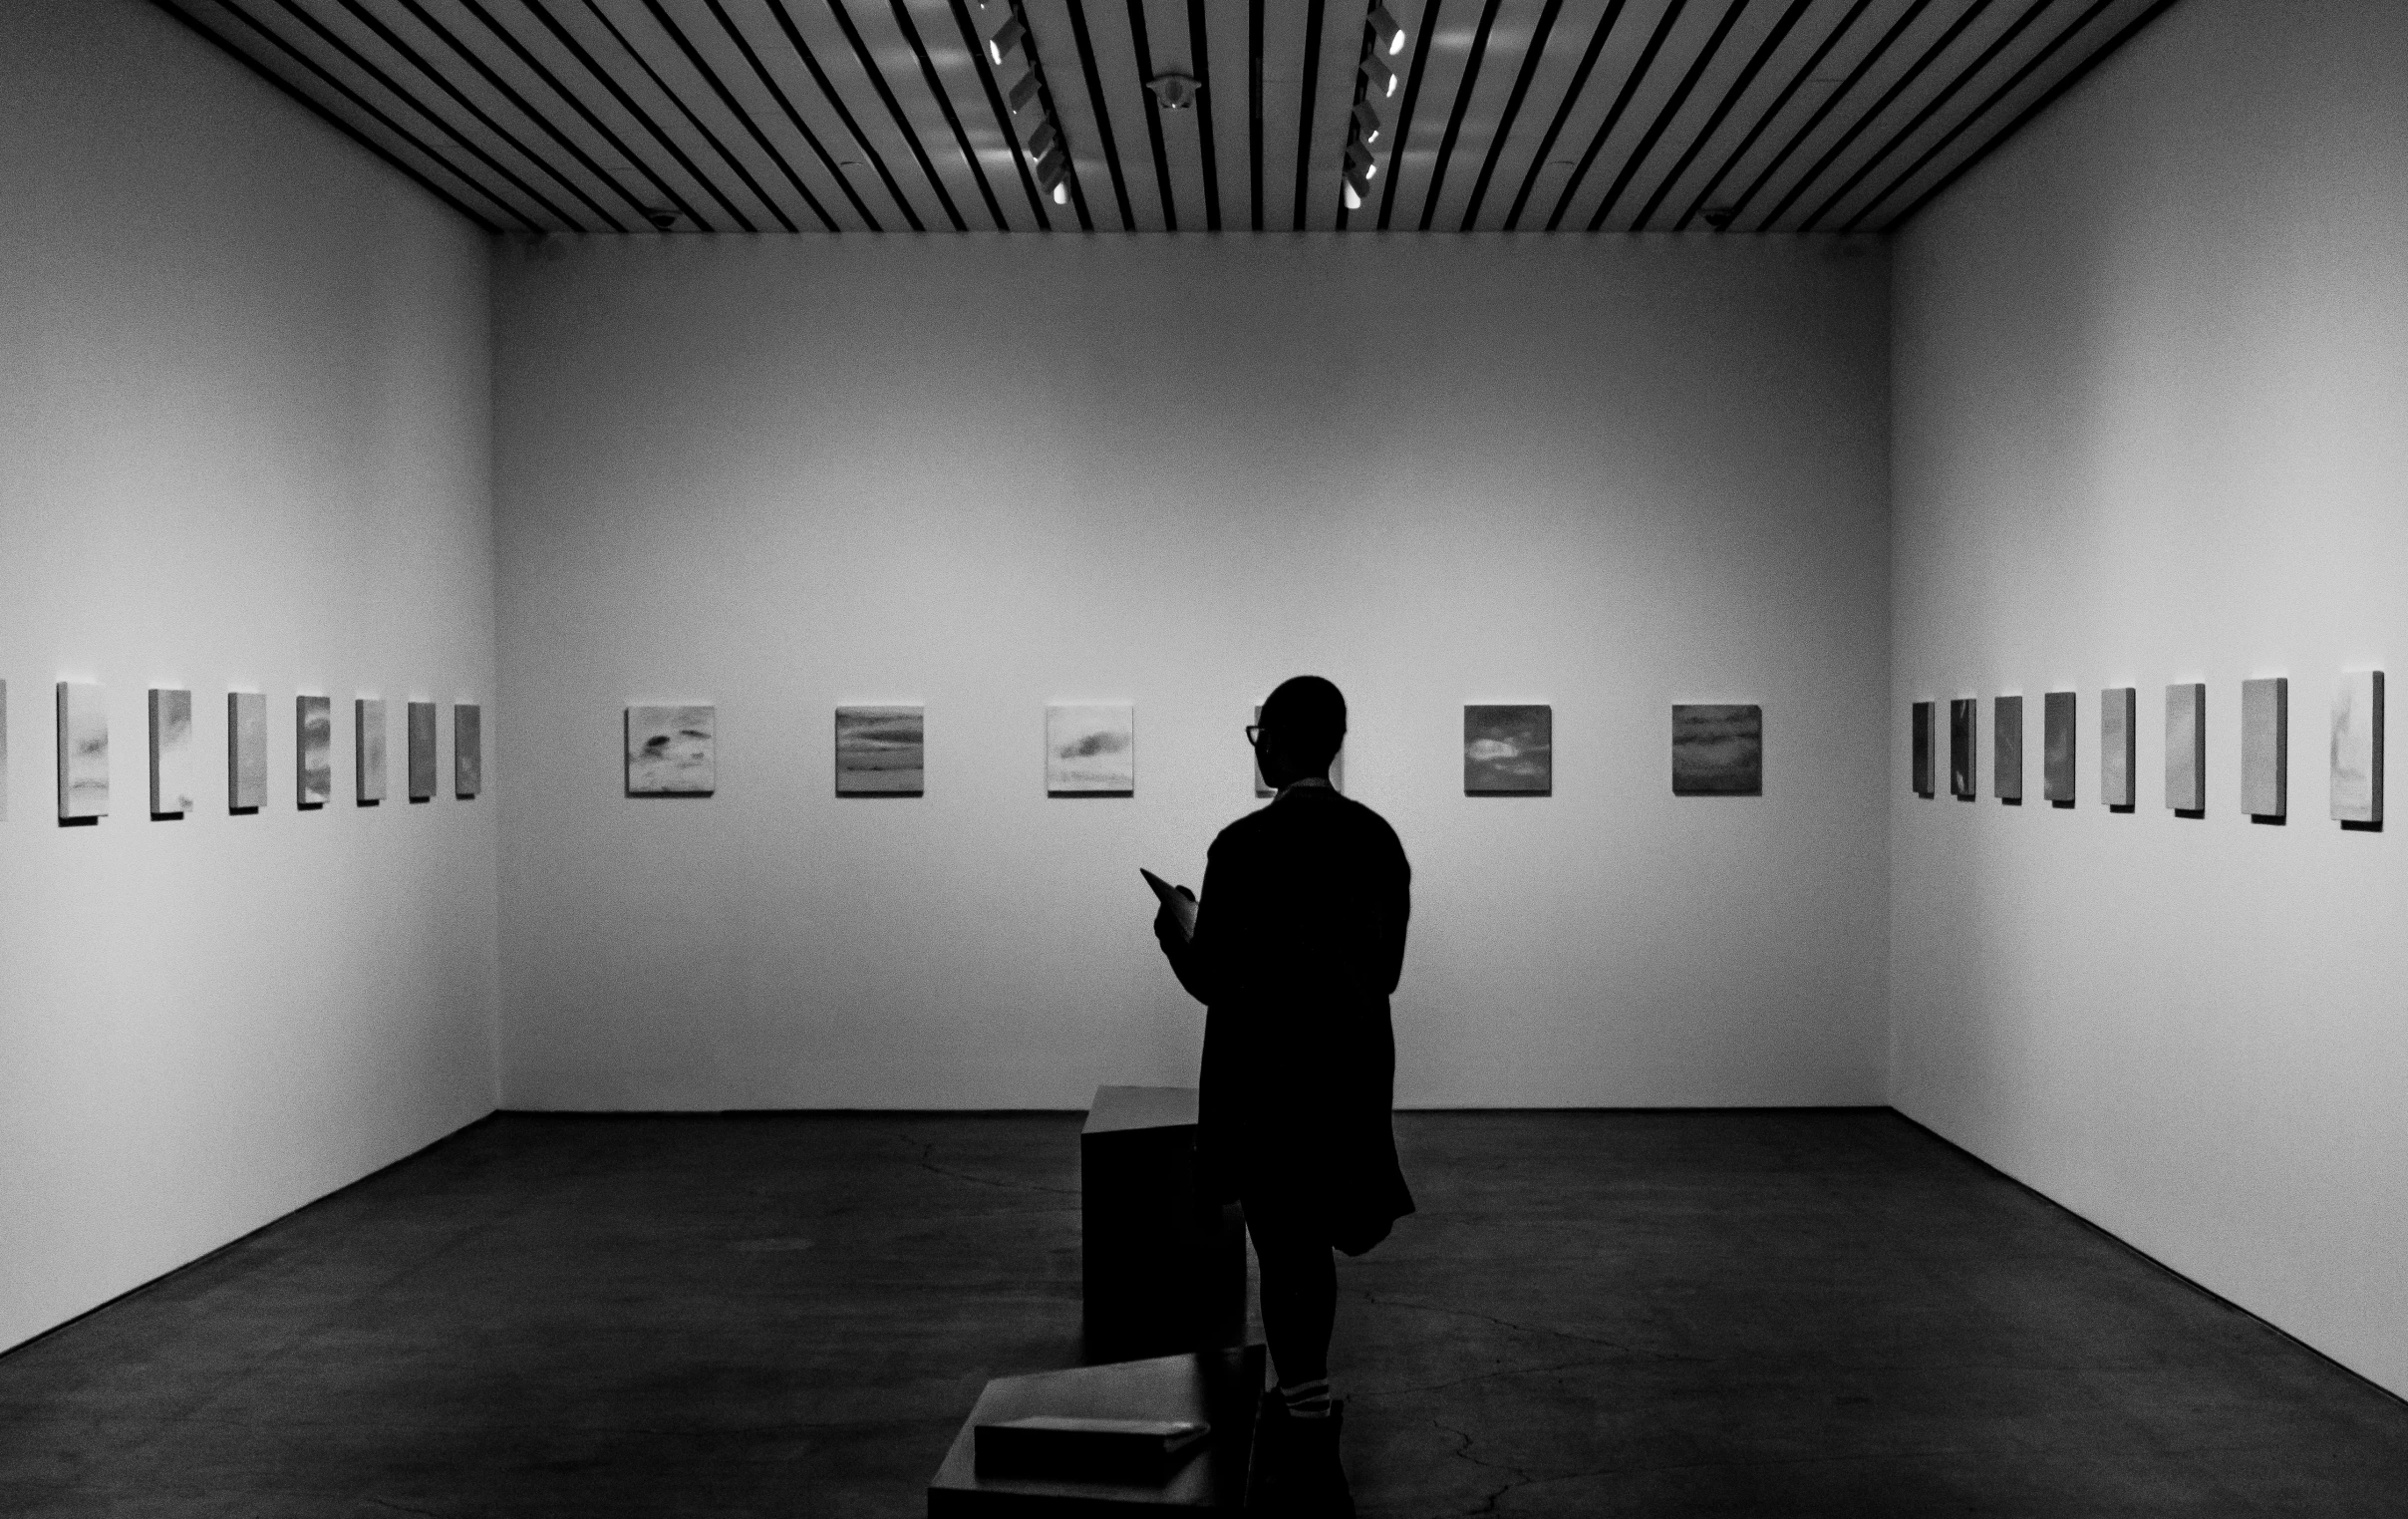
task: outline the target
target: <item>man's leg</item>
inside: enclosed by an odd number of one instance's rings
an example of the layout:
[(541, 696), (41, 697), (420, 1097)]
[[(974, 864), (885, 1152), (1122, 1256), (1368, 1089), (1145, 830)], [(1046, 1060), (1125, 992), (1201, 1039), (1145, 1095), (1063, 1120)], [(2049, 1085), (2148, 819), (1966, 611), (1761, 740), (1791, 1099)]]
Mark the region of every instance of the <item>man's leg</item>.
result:
[(1291, 1411), (1306, 1416), (1327, 1412), (1328, 1355), (1336, 1313), (1336, 1274), (1332, 1247), (1314, 1230), (1277, 1205), (1248, 1206), (1246, 1216), (1260, 1266), (1262, 1314), (1274, 1367), (1284, 1394), (1307, 1388), (1319, 1389), (1318, 1409), (1299, 1409), (1291, 1398)]

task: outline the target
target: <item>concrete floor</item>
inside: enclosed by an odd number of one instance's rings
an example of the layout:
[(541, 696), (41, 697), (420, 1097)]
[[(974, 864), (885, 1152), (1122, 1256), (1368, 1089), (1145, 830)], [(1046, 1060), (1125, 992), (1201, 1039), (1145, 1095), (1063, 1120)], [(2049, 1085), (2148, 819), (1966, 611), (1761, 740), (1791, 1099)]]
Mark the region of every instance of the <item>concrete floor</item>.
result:
[[(925, 1482), (986, 1377), (1077, 1362), (1077, 1115), (575, 1118), (503, 1115), (0, 1361), (0, 1512), (20, 1516), (920, 1515)], [(1351, 1399), (1347, 1457), (1366, 1516), (1600, 1514), (2398, 1515), (2408, 1511), (2408, 1408), (1885, 1112), (1405, 1114), (1398, 1129), (1423, 1210), (1372, 1256), (1343, 1265), (1338, 1377)]]

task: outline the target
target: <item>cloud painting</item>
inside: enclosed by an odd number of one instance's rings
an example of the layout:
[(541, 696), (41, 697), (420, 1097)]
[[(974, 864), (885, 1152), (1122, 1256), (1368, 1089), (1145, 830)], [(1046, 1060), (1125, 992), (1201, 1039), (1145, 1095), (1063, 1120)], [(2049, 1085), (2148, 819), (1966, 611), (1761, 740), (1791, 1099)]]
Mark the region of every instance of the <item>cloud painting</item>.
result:
[(110, 798), (109, 738), (105, 694), (100, 686), (85, 683), (59, 682), (57, 689), (58, 769), (59, 815), (62, 820), (108, 815)]
[(475, 797), (481, 792), (481, 708), (473, 704), (454, 704), (454, 791), (457, 798), (466, 799)]
[(2287, 678), (2244, 680), (2242, 716), (2243, 740), (2242, 764), (2243, 810), (2252, 816), (2277, 817), (2286, 815), (2287, 789)]
[(2020, 695), (1996, 697), (1993, 702), (1993, 789), (1999, 800), (2021, 802), (2023, 795), (2023, 750), (2024, 728), (2023, 699)]
[(1762, 790), (1762, 708), (1755, 705), (1675, 705), (1672, 710), (1672, 790), (1675, 795), (1760, 795)]
[(1540, 705), (1465, 706), (1464, 711), (1464, 787), (1466, 794), (1550, 794), (1552, 777), (1551, 707)]
[(626, 793), (630, 795), (665, 794), (710, 794), (716, 790), (715, 705), (633, 706), (626, 709)]
[(152, 688), (149, 693), (149, 723), (150, 779), (150, 811), (154, 816), (180, 816), (195, 808), (194, 763), (191, 695), (188, 690)]
[(2077, 698), (2074, 692), (2048, 692), (2043, 699), (2043, 773), (2045, 798), (2052, 802), (2072, 802), (2076, 797), (2076, 728)]
[(296, 797), (298, 806), (308, 808), (325, 806), (332, 797), (332, 732), (331, 699), (323, 696), (300, 696), (296, 698)]
[(918, 706), (854, 706), (835, 709), (835, 786), (837, 795), (919, 795), (925, 792), (925, 708)]
[(2169, 685), (2166, 690), (2166, 805), (2171, 810), (2191, 812), (2205, 811), (2205, 732), (2206, 686), (2198, 683)]
[(356, 799), (362, 805), (380, 803), (385, 798), (387, 786), (387, 735), (386, 702), (382, 699), (360, 698), (355, 700), (355, 742)]
[(1134, 794), (1133, 705), (1123, 704), (1057, 704), (1046, 707), (1047, 790), (1054, 794)]
[(2384, 675), (2379, 671), (2343, 673), (2335, 693), (2331, 725), (2331, 817), (2342, 821), (2372, 823), (2382, 822), (2384, 695)]
[(414, 803), (432, 800), (437, 793), (439, 764), (438, 710), (434, 703), (407, 703), (406, 719), (409, 797)]
[(239, 812), (256, 811), (265, 805), (268, 778), (266, 697), (262, 694), (236, 692), (227, 696), (228, 810)]
[(2101, 692), (2101, 772), (2102, 800), (2110, 807), (2130, 807), (2136, 804), (2135, 760), (2136, 691), (2132, 688), (2114, 688)]

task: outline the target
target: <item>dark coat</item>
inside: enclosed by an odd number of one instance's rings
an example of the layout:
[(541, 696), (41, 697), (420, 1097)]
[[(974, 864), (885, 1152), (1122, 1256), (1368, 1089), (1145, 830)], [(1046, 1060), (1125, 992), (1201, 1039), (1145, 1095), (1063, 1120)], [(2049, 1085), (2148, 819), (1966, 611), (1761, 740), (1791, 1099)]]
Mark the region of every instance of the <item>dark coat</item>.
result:
[(1372, 810), (1325, 786), (1298, 786), (1223, 830), (1211, 847), (1194, 939), (1171, 952), (1180, 981), (1208, 1007), (1200, 1088), (1199, 1161), (1205, 1183), (1220, 1197), (1291, 1211), (1351, 1255), (1368, 1249), (1414, 1206), (1397, 1161), (1391, 1126), (1394, 1049), (1388, 999), (1399, 980), (1409, 911), (1409, 867), (1394, 830)]

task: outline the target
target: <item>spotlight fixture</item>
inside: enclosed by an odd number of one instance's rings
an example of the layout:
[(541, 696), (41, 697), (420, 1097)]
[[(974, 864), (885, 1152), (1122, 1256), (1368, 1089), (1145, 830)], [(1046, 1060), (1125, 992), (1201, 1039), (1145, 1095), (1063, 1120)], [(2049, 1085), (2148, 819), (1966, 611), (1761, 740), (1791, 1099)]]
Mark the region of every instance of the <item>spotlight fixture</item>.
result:
[(1035, 166), (1038, 179), (1055, 205), (1068, 203), (1067, 160), (1063, 147), (1057, 139), (1039, 159)]
[(1378, 170), (1377, 162), (1370, 151), (1361, 142), (1351, 140), (1346, 153), (1351, 165), (1359, 172), (1365, 181), (1375, 177)]
[(680, 219), (680, 211), (666, 207), (651, 207), (644, 211), (645, 218), (657, 229), (664, 231), (672, 229)]
[(1053, 119), (1048, 118), (1028, 137), (1027, 146), (1031, 153), (1040, 157), (1045, 156), (1059, 139), (1059, 132)]
[(1012, 17), (988, 40), (987, 47), (991, 63), (1000, 66), (1008, 54), (1021, 45), (1027, 34), (1027, 29), (1017, 15)]
[(1383, 98), (1392, 98), (1400, 86), (1400, 78), (1374, 53), (1365, 57), (1360, 69), (1369, 91)]
[(1375, 145), (1379, 139), (1383, 125), (1379, 116), (1366, 101), (1356, 101), (1352, 114), (1361, 133), (1361, 141), (1367, 145)]
[(1712, 229), (1719, 231), (1727, 229), (1735, 218), (1734, 209), (1728, 205), (1707, 206), (1703, 211), (1703, 218)]
[(1182, 110), (1193, 107), (1201, 86), (1193, 77), (1174, 73), (1166, 73), (1146, 81), (1147, 88), (1155, 94), (1163, 110)]
[(1357, 164), (1350, 161), (1344, 171), (1344, 203), (1349, 210), (1361, 209), (1368, 193), (1368, 178)]
[(1392, 56), (1402, 53), (1406, 43), (1406, 34), (1382, 3), (1373, 3), (1367, 18), (1376, 38), (1378, 50)]
[(1007, 96), (1009, 108), (1014, 115), (1019, 114), (1038, 99), (1042, 86), (1038, 74), (1032, 69), (1011, 86)]

